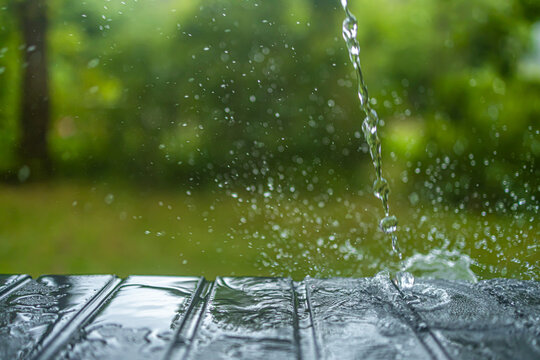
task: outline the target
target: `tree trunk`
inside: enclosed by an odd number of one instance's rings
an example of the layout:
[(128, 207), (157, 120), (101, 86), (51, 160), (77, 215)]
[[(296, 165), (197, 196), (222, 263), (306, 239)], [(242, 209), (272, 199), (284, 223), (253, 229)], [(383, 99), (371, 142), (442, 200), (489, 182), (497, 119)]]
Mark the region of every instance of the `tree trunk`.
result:
[(48, 73), (46, 51), (46, 31), (47, 27), (46, 0), (23, 0), (20, 9), (20, 23), (22, 30), (24, 49), (23, 58), (24, 62), (20, 117), (21, 135), (19, 146), (19, 154), (22, 166), (29, 170), (33, 179), (49, 175), (51, 168), (47, 137), (50, 119), (50, 106), (48, 82)]

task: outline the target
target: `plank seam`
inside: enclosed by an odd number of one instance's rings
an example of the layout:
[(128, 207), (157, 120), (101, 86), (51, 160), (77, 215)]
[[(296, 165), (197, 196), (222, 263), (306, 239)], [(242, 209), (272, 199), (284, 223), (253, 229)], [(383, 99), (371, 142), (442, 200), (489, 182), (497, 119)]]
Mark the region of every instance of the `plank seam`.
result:
[[(392, 280), (391, 283), (397, 291), (401, 299), (405, 306), (414, 316), (418, 323), (422, 322), (422, 323), (426, 324), (427, 333), (434, 342), (440, 353), (444, 356), (446, 360), (453, 360), (450, 356), (447, 351), (433, 333), (430, 327), (424, 319), (405, 299), (405, 295)], [(427, 344), (419, 333), (414, 325), (410, 324), (409, 325), (413, 332), (429, 354), (430, 354), (433, 359), (438, 359), (432, 348)], [(404, 319), (407, 323), (409, 322), (405, 319)]]
[(298, 298), (294, 284), (292, 278), (289, 278), (290, 285), (292, 294), (293, 310), (293, 330), (295, 345), (296, 354), (298, 360), (302, 360), (302, 356), (300, 344), (299, 316), (298, 315)]
[(306, 278), (305, 281), (304, 288), (305, 286), (306, 299), (306, 303), (308, 311), (310, 318), (312, 334), (313, 338), (313, 342), (315, 350), (315, 356), (316, 360), (321, 358), (321, 354), (320, 347), (315, 328), (313, 312), (312, 308), (311, 295), (309, 288), (309, 278)]
[(166, 352), (163, 358), (166, 359), (170, 359), (173, 353), (175, 345), (180, 342), (185, 342), (180, 340), (182, 330), (183, 330), (187, 322), (187, 320), (190, 316), (193, 310), (196, 306), (199, 298), (204, 288), (208, 283), (204, 277), (201, 277), (199, 281), (195, 290), (188, 301), (187, 305), (184, 307), (186, 310), (179, 325), (174, 334), (171, 342), (169, 347)]
[(24, 286), (27, 282), (31, 280), (31, 277), (27, 275), (19, 275), (19, 277), (11, 283), (7, 285), (6, 286), (3, 290), (0, 290), (0, 300), (7, 296), (18, 289), (19, 289)]
[[(61, 328), (57, 335), (50, 339), (44, 338), (34, 347), (33, 354), (29, 358), (36, 360), (45, 360), (52, 359), (72, 338), (75, 332), (82, 328), (103, 305), (107, 303), (110, 298), (124, 281), (113, 275), (113, 278), (94, 295), (68, 323)], [(43, 344), (47, 345), (40, 350), (36, 350)]]
[(194, 340), (196, 337), (202, 321), (206, 312), (208, 305), (214, 297), (216, 289), (215, 284), (217, 279), (216, 277), (216, 281), (208, 283), (206, 284), (211, 288), (205, 297), (203, 305), (198, 319), (197, 320), (192, 336), (189, 342), (183, 358), (188, 360), (188, 358), (193, 346)]

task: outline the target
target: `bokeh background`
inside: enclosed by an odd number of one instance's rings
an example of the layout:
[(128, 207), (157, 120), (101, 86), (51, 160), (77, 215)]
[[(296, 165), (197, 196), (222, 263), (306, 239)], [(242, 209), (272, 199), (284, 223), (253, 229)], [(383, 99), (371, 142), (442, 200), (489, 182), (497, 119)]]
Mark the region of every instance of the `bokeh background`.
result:
[[(255, 1), (201, 0), (87, 0), (6, 0), (0, 6), (0, 273), (85, 273), (215, 275), (366, 276), (400, 267), (389, 242), (377, 227), (383, 210), (371, 192), (374, 174), (361, 129), (362, 118), (355, 92), (356, 81), (340, 31), (344, 13), (338, 0)], [(540, 280), (539, 238), (540, 146), (540, 3), (533, 0), (358, 0), (349, 4), (358, 19), (362, 66), (373, 105), (381, 117), (383, 171), (391, 186), (390, 205), (400, 224), (398, 233), (407, 269), (418, 275), (474, 280), (499, 276)]]

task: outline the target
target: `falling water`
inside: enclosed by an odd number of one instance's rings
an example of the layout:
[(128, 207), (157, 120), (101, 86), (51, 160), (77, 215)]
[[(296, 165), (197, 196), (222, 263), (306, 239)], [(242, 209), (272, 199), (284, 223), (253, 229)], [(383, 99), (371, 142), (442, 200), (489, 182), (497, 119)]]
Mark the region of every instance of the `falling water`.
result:
[[(400, 262), (400, 268), (403, 269), (402, 255), (395, 232), (397, 228), (397, 218), (390, 214), (390, 210), (388, 202), (388, 196), (390, 191), (388, 181), (383, 177), (382, 170), (381, 143), (378, 133), (379, 118), (375, 110), (371, 108), (368, 92), (363, 76), (360, 63), (360, 47), (357, 38), (358, 23), (355, 17), (349, 10), (347, 0), (340, 0), (347, 17), (343, 22), (343, 37), (346, 43), (351, 63), (352, 63), (357, 75), (357, 92), (361, 109), (365, 113), (365, 118), (362, 125), (362, 129), (368, 146), (375, 170), (376, 179), (373, 186), (374, 195), (381, 200), (385, 216), (380, 222), (380, 228), (392, 240), (392, 248), (399, 258)], [(413, 286), (414, 278), (410, 273), (399, 271), (395, 277), (396, 284), (402, 289), (407, 289)]]

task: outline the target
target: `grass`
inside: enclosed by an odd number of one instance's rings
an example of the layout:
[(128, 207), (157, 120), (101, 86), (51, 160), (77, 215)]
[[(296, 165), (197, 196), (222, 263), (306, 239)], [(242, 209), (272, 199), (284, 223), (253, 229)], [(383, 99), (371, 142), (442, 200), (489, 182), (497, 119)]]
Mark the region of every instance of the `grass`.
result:
[[(62, 274), (113, 273), (123, 276), (131, 274), (202, 275), (211, 279), (219, 275), (291, 276), (298, 279), (307, 276), (370, 276), (385, 268), (396, 269), (396, 257), (390, 254), (390, 244), (376, 227), (380, 205), (369, 196), (300, 197), (295, 194), (267, 197), (249, 192), (233, 194), (224, 191), (188, 192), (184, 190), (149, 190), (125, 185), (66, 183), (46, 183), (20, 186), (0, 185), (0, 273), (27, 273), (35, 276), (46, 273)], [(478, 214), (462, 211), (455, 213), (451, 207), (443, 210), (421, 204), (412, 207), (405, 199), (395, 198), (393, 205), (402, 225), (399, 234), (404, 252), (416, 274), (429, 274), (441, 277), (471, 279), (471, 269), (479, 278), (504, 277), (539, 279), (539, 260), (537, 254), (538, 224), (530, 221), (526, 214), (516, 217)]]
[[(205, 221), (197, 211), (190, 210), (186, 204), (187, 200), (185, 196), (160, 193), (143, 194), (120, 188), (114, 189), (114, 201), (107, 195), (113, 193), (89, 186), (46, 184), (21, 187), (2, 188), (0, 192), (2, 201), (0, 227), (1, 244), (0, 249), (0, 273), (25, 272), (34, 275), (45, 273), (114, 273), (125, 275), (130, 273), (153, 274), (200, 274), (212, 276), (225, 272), (229, 274), (253, 272), (250, 259), (256, 252), (247, 250), (241, 254), (225, 249), (220, 254), (214, 245), (219, 242), (218, 234), (233, 219), (221, 219), (213, 236), (209, 235)], [(208, 200), (201, 197), (196, 200), (198, 207), (207, 207)]]

